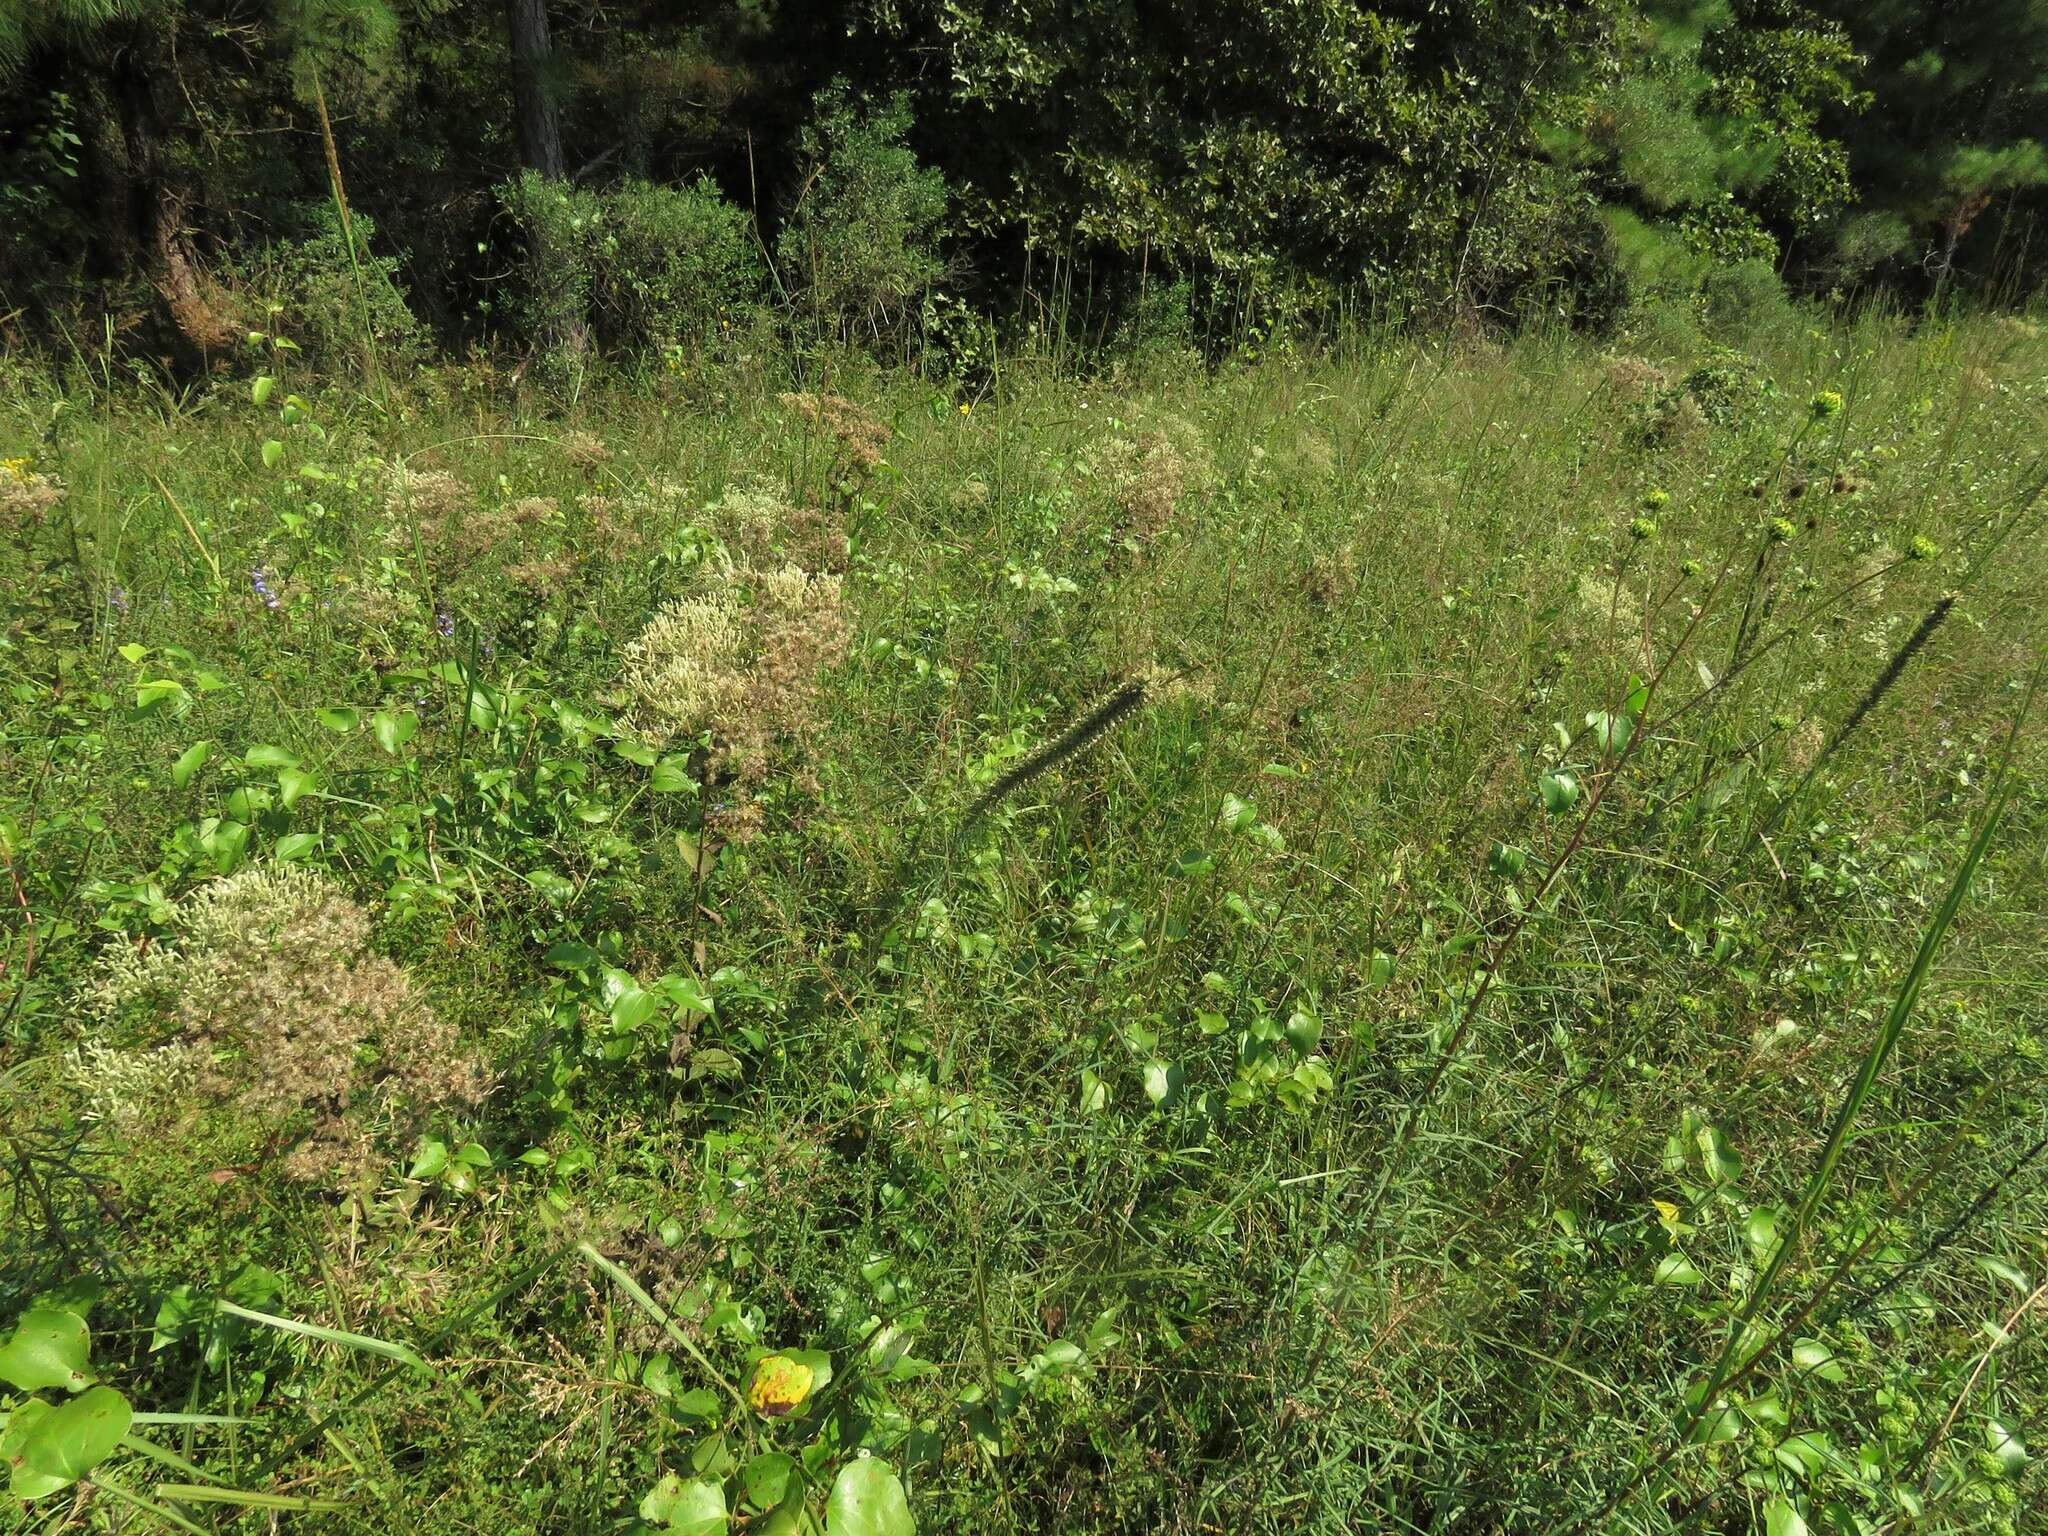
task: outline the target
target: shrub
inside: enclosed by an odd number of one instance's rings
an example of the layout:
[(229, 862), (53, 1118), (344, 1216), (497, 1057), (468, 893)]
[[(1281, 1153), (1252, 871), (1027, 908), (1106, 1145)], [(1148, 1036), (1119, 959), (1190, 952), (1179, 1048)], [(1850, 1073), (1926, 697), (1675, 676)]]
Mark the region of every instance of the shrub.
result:
[(288, 233), (243, 270), (239, 277), (274, 317), (271, 328), (295, 341), (318, 367), (368, 369), (373, 361), (401, 365), (420, 359), (425, 341), (399, 279), (401, 258), (373, 254), (375, 224), (364, 215), (351, 209), (350, 225), (355, 247), (353, 263), (337, 210), (329, 201), (297, 205), (286, 226)]
[(1749, 260), (1709, 271), (1700, 288), (1705, 330), (1710, 338), (1724, 345), (1745, 346), (1769, 330), (1781, 333), (1797, 323), (1797, 317), (1781, 283), (1772, 267), (1763, 261)]
[(907, 98), (898, 95), (884, 110), (864, 112), (844, 103), (832, 107), (801, 137), (802, 150), (809, 164), (802, 191), (777, 240), (777, 255), (788, 279), (803, 285), (803, 301), (820, 331), (878, 336), (906, 321), (909, 304), (940, 278), (943, 270), (937, 247), (948, 198), (942, 173), (921, 165), (904, 141), (911, 122)]
[(546, 257), (529, 265), (528, 289), (520, 318), (531, 336), (562, 336), (580, 321), (610, 350), (649, 352), (667, 344), (698, 344), (761, 295), (766, 275), (744, 211), (724, 199), (707, 178), (685, 186), (662, 186), (632, 179), (606, 189), (583, 189), (528, 173), (500, 189), (504, 205), (524, 235)]

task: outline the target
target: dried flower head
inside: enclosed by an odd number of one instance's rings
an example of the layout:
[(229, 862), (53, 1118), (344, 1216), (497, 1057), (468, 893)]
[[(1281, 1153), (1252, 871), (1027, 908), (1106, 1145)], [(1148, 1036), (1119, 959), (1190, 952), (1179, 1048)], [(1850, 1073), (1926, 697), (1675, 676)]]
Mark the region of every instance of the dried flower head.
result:
[(1087, 453), (1088, 467), (1117, 510), (1120, 533), (1146, 544), (1154, 541), (1170, 527), (1184, 498), (1204, 490), (1212, 474), (1206, 447), (1199, 432), (1189, 423), (1168, 416), (1157, 427), (1132, 434), (1111, 436), (1093, 445)]
[(319, 873), (290, 867), (254, 866), (190, 893), (176, 908), (171, 938), (159, 945), (116, 948), (106, 956), (84, 999), (102, 1028), (81, 1059), (110, 1070), (108, 1056), (90, 1054), (94, 1046), (117, 1049), (111, 1037), (123, 1029), (147, 1035), (147, 1056), (175, 1053), (163, 1062), (126, 1062), (115, 1076), (132, 1082), (152, 1072), (166, 1082), (198, 1059), (191, 1083), (206, 1098), (300, 1130), (309, 1114), (320, 1141), (369, 1145), (372, 1125), (416, 1119), (437, 1107), (473, 1105), (486, 1088), (481, 1065), (459, 1049), (452, 1027), (420, 998), (402, 967), (370, 949), (370, 914)]
[(599, 436), (586, 430), (574, 429), (564, 433), (556, 440), (564, 456), (571, 465), (587, 473), (612, 460), (613, 452)]
[(786, 565), (776, 569), (729, 567), (711, 574), (700, 592), (668, 602), (626, 649), (621, 685), (629, 701), (629, 724), (646, 739), (657, 744), (709, 732), (713, 771), (744, 786), (764, 779), (774, 747), (800, 740), (811, 720), (822, 672), (845, 657), (850, 635), (840, 577)]
[(14, 522), (38, 517), (60, 503), (66, 495), (66, 489), (59, 478), (34, 471), (31, 460), (25, 457), (0, 458), (0, 516)]
[(850, 467), (862, 473), (870, 472), (881, 464), (893, 433), (888, 425), (856, 403), (842, 396), (826, 393), (788, 392), (777, 396), (781, 404), (794, 410), (806, 420), (822, 428), (834, 438), (842, 456)]

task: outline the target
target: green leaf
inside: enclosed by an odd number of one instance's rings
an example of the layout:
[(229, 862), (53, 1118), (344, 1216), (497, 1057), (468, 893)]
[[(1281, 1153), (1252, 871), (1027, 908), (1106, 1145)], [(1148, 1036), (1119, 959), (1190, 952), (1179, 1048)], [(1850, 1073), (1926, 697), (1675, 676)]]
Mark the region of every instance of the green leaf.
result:
[(47, 1477), (60, 1478), (59, 1487), (72, 1484), (110, 1456), (127, 1433), (133, 1416), (131, 1406), (123, 1395), (107, 1386), (96, 1386), (38, 1416), (20, 1442), (19, 1455), (23, 1466)]
[(1809, 1527), (1790, 1501), (1781, 1497), (1772, 1499), (1765, 1507), (1765, 1526), (1766, 1536), (1808, 1536)]
[(318, 833), (300, 832), (285, 835), (278, 840), (274, 850), (274, 857), (282, 862), (296, 862), (309, 857), (319, 849), (321, 840)]
[(1544, 773), (1539, 780), (1539, 790), (1546, 811), (1555, 816), (1571, 809), (1579, 796), (1579, 785), (1575, 775), (1568, 770), (1560, 769)]
[(1828, 1346), (1815, 1340), (1807, 1339), (1796, 1342), (1792, 1352), (1792, 1359), (1797, 1372), (1834, 1383), (1841, 1383), (1847, 1379), (1847, 1373)]
[(1656, 1285), (1699, 1286), (1705, 1280), (1700, 1271), (1681, 1253), (1674, 1252), (1665, 1256), (1656, 1267), (1653, 1278)]
[(1779, 1215), (1778, 1209), (1771, 1205), (1759, 1205), (1751, 1210), (1745, 1222), (1745, 1237), (1752, 1251), (1760, 1258), (1769, 1254), (1775, 1245)]
[(137, 665), (149, 655), (151, 648), (131, 641), (118, 647), (118, 653), (132, 665)]
[(576, 888), (573, 882), (553, 871), (543, 868), (534, 868), (524, 877), (528, 886), (555, 905), (565, 906), (573, 900), (576, 894)]
[(207, 740), (201, 740), (191, 745), (181, 754), (172, 767), (171, 776), (174, 786), (183, 789), (210, 758), (214, 744)]
[(746, 1498), (756, 1509), (769, 1510), (781, 1503), (788, 1489), (797, 1464), (794, 1458), (784, 1453), (769, 1451), (756, 1456), (742, 1470), (742, 1480)]
[(1819, 1431), (1806, 1431), (1788, 1437), (1775, 1448), (1773, 1454), (1778, 1462), (1799, 1477), (1809, 1479), (1821, 1472), (1835, 1455), (1829, 1436)]
[(829, 1536), (915, 1536), (915, 1527), (902, 1483), (888, 1463), (864, 1453), (840, 1469), (826, 1504), (826, 1529)]
[(1291, 1014), (1284, 1027), (1285, 1036), (1297, 1055), (1305, 1057), (1313, 1053), (1321, 1041), (1323, 1029), (1320, 1019), (1303, 1010), (1296, 1010)]
[(1998, 1464), (2001, 1475), (2008, 1477), (2016, 1476), (2024, 1469), (2030, 1458), (2028, 1451), (2018, 1434), (1996, 1419), (1991, 1419), (1986, 1424), (1986, 1449)]
[(433, 1179), (447, 1167), (449, 1160), (449, 1150), (445, 1141), (437, 1137), (422, 1137), (418, 1145), (407, 1177), (418, 1182)]
[(584, 944), (572, 942), (560, 942), (550, 947), (544, 957), (547, 964), (558, 969), (571, 970), (585, 970), (599, 963), (600, 957), (597, 951)]
[(668, 1473), (642, 1500), (639, 1512), (642, 1519), (686, 1536), (719, 1536), (728, 1529), (728, 1514), (723, 1489), (719, 1483), (705, 1479), (682, 1480)]
[(1152, 1104), (1163, 1108), (1177, 1093), (1184, 1079), (1183, 1069), (1176, 1064), (1155, 1060), (1146, 1064), (1143, 1073), (1143, 1087), (1146, 1097)]
[(67, 1479), (35, 1470), (26, 1464), (23, 1448), (40, 1423), (52, 1410), (52, 1405), (40, 1398), (31, 1398), (12, 1411), (5, 1428), (0, 1430), (0, 1464), (12, 1468), (9, 1490), (15, 1498), (26, 1501), (38, 1499), (67, 1486)]
[(284, 456), (284, 444), (280, 441), (273, 438), (265, 440), (261, 449), (261, 458), (265, 468), (275, 470)]
[(318, 789), (319, 781), (316, 774), (295, 767), (281, 769), (278, 776), (281, 805), (288, 808), (305, 795)]
[(277, 382), (273, 376), (263, 375), (253, 379), (251, 387), (251, 398), (254, 405), (260, 407), (266, 404), (274, 392)]
[(655, 764), (650, 777), (649, 788), (656, 792), (671, 793), (688, 791), (696, 788), (697, 784), (687, 771), (685, 760), (677, 757), (666, 757)]
[(635, 1032), (658, 1013), (661, 1001), (659, 997), (635, 984), (630, 983), (618, 991), (610, 1006), (610, 1015), (615, 1026), (622, 1032)]
[(0, 1379), (25, 1392), (54, 1387), (76, 1393), (96, 1380), (89, 1367), (90, 1336), (85, 1321), (74, 1312), (38, 1308), (23, 1315), (8, 1342), (0, 1348)]
[(373, 734), (380, 747), (388, 754), (396, 755), (402, 746), (412, 738), (419, 725), (419, 717), (411, 712), (378, 711), (373, 715), (372, 724)]
[(167, 1293), (157, 1312), (150, 1348), (151, 1352), (156, 1352), (191, 1336), (198, 1325), (213, 1314), (211, 1300), (202, 1297), (191, 1284), (180, 1284)]
[(260, 744), (250, 748), (245, 755), (245, 762), (249, 767), (273, 770), (298, 767), (299, 760), (284, 748), (271, 744)]
[(338, 734), (347, 734), (356, 730), (360, 722), (360, 712), (352, 707), (328, 707), (317, 710), (316, 717), (325, 728)]

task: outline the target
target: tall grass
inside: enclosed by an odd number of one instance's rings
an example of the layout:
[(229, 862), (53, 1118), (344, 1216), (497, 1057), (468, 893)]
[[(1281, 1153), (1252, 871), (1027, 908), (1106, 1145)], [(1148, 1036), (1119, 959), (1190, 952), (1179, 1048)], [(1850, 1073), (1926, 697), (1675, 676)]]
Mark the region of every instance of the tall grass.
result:
[[(0, 1319), (91, 1279), (95, 1365), (141, 1407), (249, 1421), (192, 1424), (182, 1458), (299, 1499), (304, 1530), (628, 1529), (665, 1478), (745, 1515), (753, 1457), (789, 1453), (821, 1506), (863, 1448), (899, 1476), (924, 1530), (2029, 1530), (2048, 1374), (2033, 1325), (2043, 1262), (2041, 1023), (2048, 916), (2037, 677), (2047, 342), (2012, 320), (1925, 328), (1876, 316), (1728, 355), (1636, 359), (1557, 334), (1437, 342), (1385, 335), (1205, 373), (1163, 356), (1107, 379), (1006, 358), (986, 391), (955, 394), (851, 356), (803, 365), (845, 399), (799, 409), (772, 355), (547, 400), (482, 367), (445, 364), (378, 401), (287, 371), (259, 404), (245, 378), (169, 395), (6, 363), (0, 452), (65, 495), (7, 518), (0, 894), (12, 911), (0, 1056)], [(92, 1011), (112, 957), (165, 940), (179, 895), (239, 863), (309, 862), (379, 912), (375, 943), (496, 1072), (483, 1106), (427, 1114), (313, 1099), (272, 1121), (152, 1068), (175, 1015)], [(624, 729), (623, 652), (664, 604), (704, 597), (691, 694), (763, 712), (657, 742)], [(787, 561), (827, 580), (851, 636), (821, 679), (795, 675), (750, 606)], [(150, 1338), (175, 1288), (299, 1326)], [(831, 1370), (811, 1413), (757, 1413), (746, 1395), (770, 1357)], [(114, 1480), (202, 1531), (230, 1517), (126, 1462)], [(295, 1182), (292, 1155), (315, 1133), (359, 1139), (349, 1178)]]

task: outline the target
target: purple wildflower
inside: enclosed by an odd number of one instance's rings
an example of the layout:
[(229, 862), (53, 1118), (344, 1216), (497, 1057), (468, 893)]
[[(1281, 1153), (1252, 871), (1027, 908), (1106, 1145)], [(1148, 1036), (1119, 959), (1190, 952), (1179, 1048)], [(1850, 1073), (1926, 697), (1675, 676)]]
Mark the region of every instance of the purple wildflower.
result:
[(249, 569), (253, 591), (262, 600), (266, 607), (274, 611), (280, 609), (282, 605), (280, 597), (270, 587), (268, 574), (263, 567), (253, 567)]
[(108, 608), (118, 614), (125, 614), (129, 608), (129, 599), (124, 587), (117, 583), (109, 588), (106, 600)]
[(434, 623), (436, 631), (444, 638), (452, 636), (454, 631), (454, 621), (452, 613), (447, 609), (443, 608), (437, 611)]

